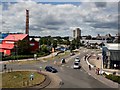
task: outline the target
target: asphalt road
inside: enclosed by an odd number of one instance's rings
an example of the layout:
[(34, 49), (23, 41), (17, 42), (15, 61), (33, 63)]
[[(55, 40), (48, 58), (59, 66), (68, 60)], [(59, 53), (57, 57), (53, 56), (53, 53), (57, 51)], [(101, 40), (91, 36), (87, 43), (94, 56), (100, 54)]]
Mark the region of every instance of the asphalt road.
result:
[[(72, 67), (74, 62), (74, 58), (72, 59), (70, 59), (68, 63), (61, 66), (55, 65), (54, 66), (54, 62), (53, 64), (54, 60), (45, 62), (43, 61), (38, 62), (33, 64), (25, 64), (21, 65), (15, 64), (9, 64), (8, 63), (7, 68), (13, 68), (15, 70), (22, 70), (24, 69), (29, 70), (27, 69), (34, 70), (39, 70), (42, 66), (43, 68), (47, 65), (51, 65), (56, 68), (57, 68), (58, 72), (59, 73), (54, 73), (58, 76), (59, 76), (64, 84), (60, 87), (63, 88), (111, 88), (107, 86), (95, 79), (90, 75), (86, 73), (87, 72), (82, 69), (84, 68), (78, 69), (73, 69)], [(85, 53), (84, 50), (79, 51), (82, 53), (78, 56), (81, 58), (83, 57)], [(69, 56), (65, 56), (62, 58), (66, 58), (70, 57), (70, 55)], [(59, 59), (55, 61), (59, 62), (61, 60)]]

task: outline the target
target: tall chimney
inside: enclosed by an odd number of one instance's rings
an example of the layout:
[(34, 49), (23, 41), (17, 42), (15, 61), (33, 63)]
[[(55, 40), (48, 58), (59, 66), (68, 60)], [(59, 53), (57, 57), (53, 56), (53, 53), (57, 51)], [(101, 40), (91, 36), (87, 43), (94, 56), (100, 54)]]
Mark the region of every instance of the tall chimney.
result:
[(29, 36), (29, 10), (26, 9), (26, 29), (25, 34), (28, 34)]

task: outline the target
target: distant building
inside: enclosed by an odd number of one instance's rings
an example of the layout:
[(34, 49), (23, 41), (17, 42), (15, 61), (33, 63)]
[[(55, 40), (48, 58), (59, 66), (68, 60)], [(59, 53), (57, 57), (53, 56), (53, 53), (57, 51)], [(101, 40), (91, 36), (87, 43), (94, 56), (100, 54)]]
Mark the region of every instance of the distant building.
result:
[(73, 30), (73, 38), (77, 39), (75, 38), (81, 38), (81, 30), (79, 28), (75, 28), (77, 29)]

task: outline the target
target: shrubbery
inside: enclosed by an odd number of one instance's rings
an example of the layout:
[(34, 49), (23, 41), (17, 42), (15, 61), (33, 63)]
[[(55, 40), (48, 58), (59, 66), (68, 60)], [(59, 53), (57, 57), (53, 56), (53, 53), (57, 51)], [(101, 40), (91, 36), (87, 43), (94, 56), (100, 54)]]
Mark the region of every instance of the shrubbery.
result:
[(23, 59), (32, 58), (35, 56), (31, 55), (18, 55), (16, 56), (9, 56), (2, 58), (2, 61), (11, 60)]
[(111, 80), (120, 84), (120, 76), (115, 76), (117, 75), (108, 74), (110, 75), (105, 75), (106, 78)]

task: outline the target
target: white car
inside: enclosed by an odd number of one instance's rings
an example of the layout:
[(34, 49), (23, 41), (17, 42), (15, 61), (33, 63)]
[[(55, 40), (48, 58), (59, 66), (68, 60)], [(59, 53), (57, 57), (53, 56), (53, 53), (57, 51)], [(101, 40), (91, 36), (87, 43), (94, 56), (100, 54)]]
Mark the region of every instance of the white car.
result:
[(73, 68), (76, 69), (80, 69), (80, 67), (79, 62), (75, 62)]
[(75, 60), (75, 62), (80, 62), (80, 61), (79, 57), (76, 57)]

